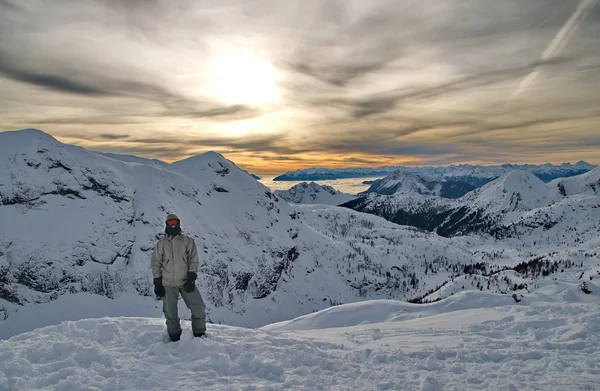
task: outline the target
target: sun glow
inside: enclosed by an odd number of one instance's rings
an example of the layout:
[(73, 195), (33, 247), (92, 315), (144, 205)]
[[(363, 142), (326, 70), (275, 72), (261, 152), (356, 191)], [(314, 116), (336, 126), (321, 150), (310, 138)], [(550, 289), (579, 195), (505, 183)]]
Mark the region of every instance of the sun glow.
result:
[(256, 106), (276, 101), (279, 97), (279, 93), (277, 85), (277, 73), (275, 69), (269, 62), (248, 55), (238, 54), (220, 57), (212, 65), (210, 71), (210, 77), (212, 81), (217, 98), (227, 104), (243, 104), (251, 106)]

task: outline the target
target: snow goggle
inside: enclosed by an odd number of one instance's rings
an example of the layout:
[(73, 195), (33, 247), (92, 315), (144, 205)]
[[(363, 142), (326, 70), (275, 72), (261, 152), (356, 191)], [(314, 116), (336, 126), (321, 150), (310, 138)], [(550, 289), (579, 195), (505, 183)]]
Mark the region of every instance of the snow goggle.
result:
[(166, 224), (169, 226), (173, 227), (179, 225), (180, 221), (177, 219), (170, 219), (172, 220), (168, 220), (167, 219)]

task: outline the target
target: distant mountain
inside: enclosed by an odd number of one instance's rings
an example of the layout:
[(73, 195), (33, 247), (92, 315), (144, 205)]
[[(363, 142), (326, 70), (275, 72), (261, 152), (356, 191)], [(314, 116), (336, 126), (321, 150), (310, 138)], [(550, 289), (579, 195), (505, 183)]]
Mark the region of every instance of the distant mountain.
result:
[(261, 177), (255, 174), (250, 174), (250, 176), (257, 180), (260, 180), (261, 178)]
[(385, 176), (398, 168), (396, 167), (380, 167), (378, 168), (344, 168), (340, 169), (314, 168), (303, 169), (285, 173), (274, 178), (273, 181), (304, 181), (327, 180), (331, 180), (347, 178), (353, 178), (372, 177)]
[(473, 190), (475, 190), (477, 187), (469, 183), (452, 180), (446, 180), (441, 183), (439, 191), (439, 195), (444, 198), (448, 198), (453, 199), (459, 198)]
[(436, 195), (414, 192), (385, 195), (374, 193), (364, 193), (361, 197), (342, 205), (355, 210), (378, 215), (398, 224), (408, 225), (434, 232), (444, 236), (454, 236), (475, 233), (485, 233), (497, 238), (520, 237), (526, 232), (548, 238), (549, 243), (558, 242), (576, 232), (590, 234), (600, 229), (600, 198), (598, 194), (600, 187), (600, 166), (588, 173), (547, 183), (530, 173), (523, 171), (513, 171), (457, 199), (446, 199)]
[(372, 193), (376, 193), (384, 195), (390, 195), (396, 193), (415, 193), (425, 195), (434, 195), (433, 186), (422, 178), (423, 177), (399, 170), (392, 173), (383, 179), (375, 181), (366, 192)]
[(402, 170), (397, 170), (384, 178), (373, 181), (371, 186), (363, 193), (375, 193), (385, 195), (391, 195), (395, 193), (409, 193), (411, 192), (426, 195), (438, 195), (445, 198), (459, 198), (470, 191), (474, 190), (476, 186), (457, 180), (445, 178), (438, 175), (429, 175), (425, 176), (417, 174), (408, 173)]
[(312, 168), (288, 172), (273, 179), (279, 181), (307, 181), (328, 180), (346, 178), (353, 178), (386, 176), (395, 171), (400, 170), (404, 172), (419, 175), (425, 178), (430, 177), (436, 177), (451, 178), (455, 181), (462, 182), (478, 187), (511, 171), (520, 170), (529, 172), (537, 176), (545, 182), (561, 177), (575, 176), (589, 171), (595, 167), (587, 162), (581, 161), (574, 165), (567, 163), (559, 165), (546, 164), (540, 165), (526, 165), (506, 164), (491, 166), (469, 165), (452, 165), (445, 167), (420, 167), (388, 166), (373, 168), (343, 168), (339, 169), (317, 168)]
[(287, 190), (275, 190), (274, 195), (291, 203), (300, 204), (314, 204), (339, 205), (356, 198), (356, 195), (347, 194), (336, 190), (333, 187), (325, 185), (320, 185), (313, 182), (310, 183), (302, 182)]

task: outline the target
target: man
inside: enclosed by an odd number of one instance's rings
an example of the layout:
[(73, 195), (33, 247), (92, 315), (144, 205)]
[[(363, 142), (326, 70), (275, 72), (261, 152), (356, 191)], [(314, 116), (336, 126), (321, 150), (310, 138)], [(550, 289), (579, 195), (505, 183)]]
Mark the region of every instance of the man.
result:
[(197, 248), (193, 239), (181, 233), (180, 220), (176, 214), (169, 214), (166, 219), (165, 237), (158, 241), (151, 258), (151, 263), (155, 293), (158, 298), (163, 297), (163, 310), (166, 320), (167, 330), (171, 341), (178, 341), (182, 333), (177, 305), (180, 293), (192, 314), (192, 330), (195, 337), (203, 337), (206, 331), (205, 314), (205, 305), (201, 296), (195, 285), (199, 264)]

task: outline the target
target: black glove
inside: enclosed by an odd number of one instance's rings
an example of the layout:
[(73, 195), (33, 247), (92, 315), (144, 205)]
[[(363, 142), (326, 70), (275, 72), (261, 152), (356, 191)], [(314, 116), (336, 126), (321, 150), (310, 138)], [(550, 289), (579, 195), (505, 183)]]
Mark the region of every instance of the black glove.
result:
[(158, 277), (153, 280), (154, 286), (154, 292), (157, 297), (161, 298), (165, 296), (165, 289), (162, 283), (162, 277)]
[(197, 274), (193, 272), (188, 272), (188, 275), (184, 286), (184, 290), (189, 293), (194, 291), (195, 286), (195, 281), (197, 277)]

